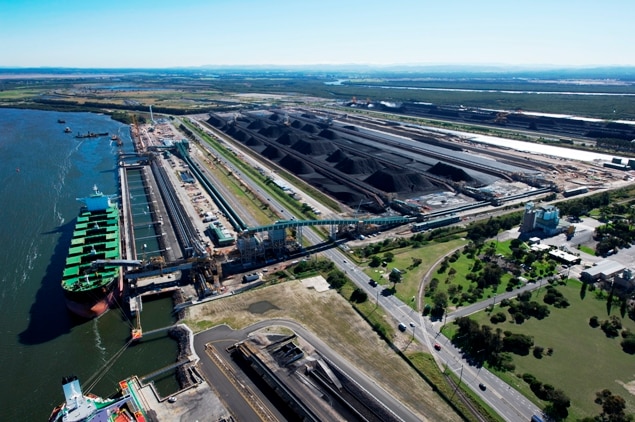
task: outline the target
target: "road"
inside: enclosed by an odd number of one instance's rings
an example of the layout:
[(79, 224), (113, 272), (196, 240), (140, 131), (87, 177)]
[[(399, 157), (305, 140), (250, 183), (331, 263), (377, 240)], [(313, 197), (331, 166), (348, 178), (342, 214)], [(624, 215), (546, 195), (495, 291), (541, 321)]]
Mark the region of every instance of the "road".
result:
[[(380, 284), (375, 287), (370, 286), (368, 276), (355, 266), (343, 253), (336, 249), (332, 249), (322, 252), (330, 259), (359, 287), (365, 291), (370, 298), (374, 298), (396, 321), (401, 322), (409, 326), (412, 321), (415, 327), (410, 327), (416, 340), (427, 345), (441, 366), (446, 366), (460, 378), (462, 383), (468, 386), (508, 422), (526, 422), (535, 414), (541, 414), (541, 410), (527, 399), (485, 368), (478, 368), (470, 365), (462, 356), (461, 351), (453, 346), (448, 338), (439, 333), (440, 322), (434, 323), (392, 295), (383, 296), (381, 292), (383, 288)], [(452, 319), (462, 315), (467, 315), (489, 306), (492, 302), (486, 301), (462, 309), (451, 315)], [(540, 288), (540, 283), (523, 286), (525, 290)], [(431, 345), (436, 342), (442, 345), (441, 350), (436, 352)], [(486, 391), (482, 391), (478, 386), (482, 381), (487, 387)], [(510, 297), (517, 295), (519, 291), (514, 292), (508, 292)], [(309, 234), (305, 234), (305, 238), (309, 238)]]

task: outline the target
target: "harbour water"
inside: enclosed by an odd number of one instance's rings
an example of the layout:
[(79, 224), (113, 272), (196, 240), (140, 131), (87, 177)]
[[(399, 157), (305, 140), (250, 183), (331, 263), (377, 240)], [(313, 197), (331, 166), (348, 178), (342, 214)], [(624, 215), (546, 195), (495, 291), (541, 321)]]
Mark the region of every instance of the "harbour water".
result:
[[(112, 120), (107, 116), (87, 113), (68, 113), (10, 109), (0, 109), (0, 222), (0, 242), (2, 246), (0, 263), (0, 420), (46, 420), (54, 406), (64, 401), (60, 383), (63, 376), (75, 374), (86, 388), (91, 380), (97, 381), (91, 391), (96, 394), (106, 396), (114, 393), (118, 381), (132, 375), (145, 375), (176, 361), (177, 345), (163, 333), (146, 338), (139, 344), (126, 347), (130, 336), (131, 323), (123, 312), (113, 309), (94, 321), (77, 320), (65, 308), (60, 279), (76, 216), (81, 205), (75, 198), (89, 195), (94, 183), (105, 193), (118, 193), (116, 168), (117, 146), (108, 137), (76, 139), (74, 134), (87, 132), (117, 134), (124, 142), (124, 150), (132, 151), (128, 126)], [(173, 324), (171, 299), (167, 298), (144, 303), (142, 322), (145, 331)], [(172, 373), (154, 381), (160, 391), (168, 394), (178, 388)], [(71, 127), (72, 133), (63, 133), (66, 126)]]

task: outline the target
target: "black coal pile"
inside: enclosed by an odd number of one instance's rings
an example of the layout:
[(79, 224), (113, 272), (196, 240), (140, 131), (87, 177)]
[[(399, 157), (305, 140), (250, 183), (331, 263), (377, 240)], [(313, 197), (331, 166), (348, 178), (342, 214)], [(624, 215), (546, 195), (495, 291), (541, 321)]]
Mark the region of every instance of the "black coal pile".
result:
[(318, 132), (318, 128), (314, 125), (308, 123), (303, 126), (302, 126), (301, 130), (308, 133), (314, 134)]
[(214, 127), (219, 128), (224, 128), (226, 124), (226, 121), (219, 118), (213, 115), (210, 115), (209, 119), (207, 120), (207, 124), (208, 123)]
[(370, 158), (358, 157), (347, 157), (335, 164), (335, 168), (340, 171), (347, 174), (371, 174), (382, 168), (375, 159)]
[(308, 139), (302, 139), (293, 144), (291, 148), (306, 155), (312, 155), (316, 156), (327, 155), (333, 153), (337, 148), (329, 141), (317, 138), (312, 138)]
[(276, 139), (276, 141), (282, 145), (286, 145), (288, 146), (292, 145), (300, 140), (300, 137), (294, 133), (290, 132), (286, 132)]
[(445, 163), (439, 162), (428, 170), (432, 174), (446, 178), (456, 182), (462, 181), (467, 182), (472, 182), (476, 180), (472, 177), (462, 169), (452, 165)]
[(330, 162), (337, 163), (349, 157), (348, 156), (348, 155), (338, 148), (336, 151), (329, 155), (326, 159), (327, 162)]
[(375, 172), (364, 181), (376, 188), (386, 192), (403, 193), (421, 192), (426, 190), (433, 186), (430, 182), (417, 173), (410, 171), (397, 169), (385, 168)]
[(308, 174), (314, 172), (313, 168), (307, 164), (303, 161), (289, 155), (287, 155), (279, 161), (279, 164), (286, 169), (295, 174)]
[(234, 138), (235, 139), (243, 143), (251, 136), (242, 130), (235, 126), (232, 126), (225, 132)]
[(339, 138), (339, 135), (335, 132), (329, 129), (324, 129), (317, 135), (319, 136), (330, 140), (334, 140)]
[(279, 138), (282, 134), (283, 133), (281, 129), (277, 126), (267, 126), (269, 127), (264, 127), (257, 132), (269, 138), (275, 139)]
[(257, 130), (261, 129), (265, 126), (263, 122), (260, 120), (253, 120), (247, 127), (248, 129), (253, 130)]
[(279, 149), (275, 147), (271, 146), (268, 146), (260, 153), (267, 158), (272, 160), (276, 160), (282, 157), (283, 155)]

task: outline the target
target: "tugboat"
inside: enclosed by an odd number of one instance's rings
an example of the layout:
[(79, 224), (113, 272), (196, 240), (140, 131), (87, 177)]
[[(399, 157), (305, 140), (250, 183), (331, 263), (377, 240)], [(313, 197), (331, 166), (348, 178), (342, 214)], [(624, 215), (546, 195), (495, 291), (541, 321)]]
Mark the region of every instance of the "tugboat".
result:
[[(146, 413), (136, 396), (131, 393), (128, 379), (119, 383), (120, 390), (116, 395), (110, 398), (104, 399), (89, 393), (84, 395), (76, 375), (62, 378), (65, 401), (54, 409), (49, 418), (49, 422), (79, 422), (92, 420), (97, 421), (133, 421), (141, 422), (146, 420)], [(130, 415), (134, 413), (134, 418)]]
[(122, 146), (123, 144), (122, 140), (117, 136), (119, 135), (113, 134), (111, 137), (111, 141), (116, 142), (117, 146)]

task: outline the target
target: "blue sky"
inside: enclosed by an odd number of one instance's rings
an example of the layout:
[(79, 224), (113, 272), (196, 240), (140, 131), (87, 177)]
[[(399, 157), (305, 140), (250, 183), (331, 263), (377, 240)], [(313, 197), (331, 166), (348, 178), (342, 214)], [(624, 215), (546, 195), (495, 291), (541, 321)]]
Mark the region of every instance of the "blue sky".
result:
[(101, 0), (0, 0), (0, 66), (9, 67), (55, 66), (64, 67), (119, 67), (152, 68), (207, 65), (412, 64), (426, 65), (451, 64), (553, 65), (558, 66), (635, 65), (635, 37), (632, 22), (635, 12), (635, 0), (526, 0), (522, 2), (491, 0), (213, 0)]

